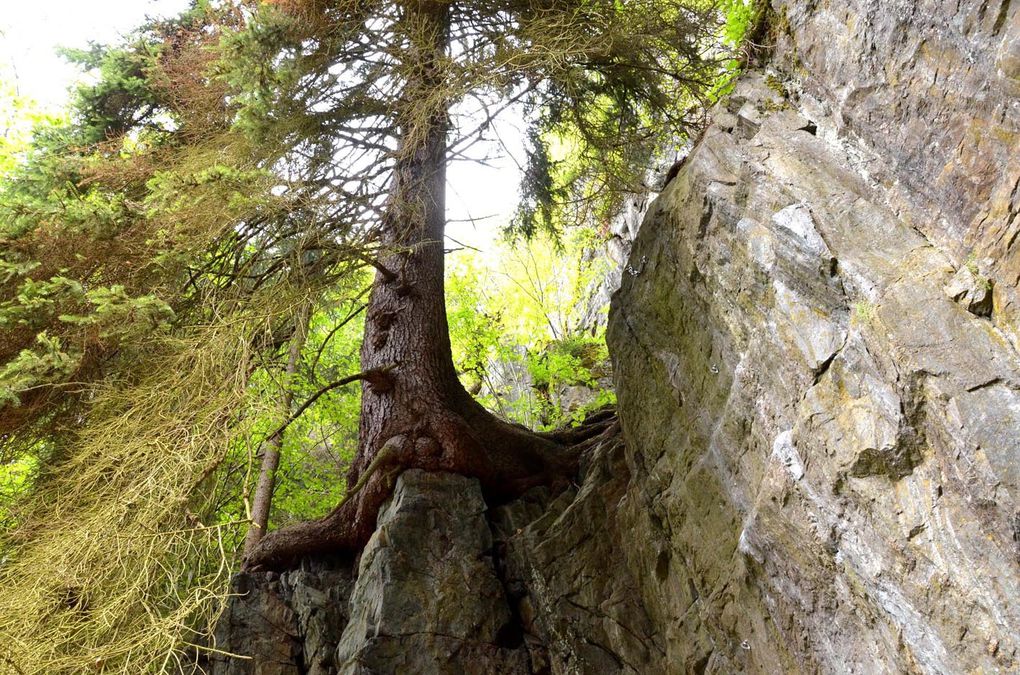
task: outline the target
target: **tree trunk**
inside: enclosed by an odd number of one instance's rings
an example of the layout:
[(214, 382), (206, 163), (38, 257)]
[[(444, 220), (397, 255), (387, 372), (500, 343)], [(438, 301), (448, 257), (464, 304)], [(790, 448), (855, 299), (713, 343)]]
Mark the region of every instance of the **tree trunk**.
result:
[[(251, 522), (244, 543), (244, 556), (249, 557), (266, 532), (272, 501), (284, 432), (280, 430), (262, 444), (262, 459), (259, 476), (253, 498), (251, 513)], [(289, 342), (288, 360), (285, 368), (279, 405), (281, 419), (285, 419), (289, 416), (293, 402), (292, 378), (297, 371), (301, 353), (306, 339), (310, 317), (310, 307), (305, 303), (298, 310), (295, 320), (295, 331)]]
[(363, 384), (358, 454), (348, 481), (353, 486), (387, 438), (426, 417), (430, 409), (450, 406), (460, 387), (452, 359), (445, 308), (444, 253), (447, 111), (445, 105), (425, 106), (443, 86), (442, 61), (449, 41), (449, 6), (446, 2), (420, 0), (405, 3), (407, 32), (420, 34), (416, 50), (419, 62), (406, 65), (413, 69), (402, 100), (422, 103), (402, 112), (399, 126), (404, 138), (398, 154), (387, 213), (382, 226), (383, 266), (397, 274), (393, 279), (378, 271), (369, 303), (361, 355), (362, 371), (395, 365), (393, 387), (388, 391), (369, 382)]
[(444, 252), (446, 157), (448, 120), (447, 105), (440, 95), (444, 84), (443, 61), (449, 45), (449, 3), (442, 0), (409, 0), (402, 5), (408, 34), (415, 36), (411, 59), (400, 124), (402, 135), (382, 237), (385, 253), (380, 262), (385, 271), (377, 272), (367, 314), (361, 358), (364, 373), (358, 452), (348, 475), (348, 496), (334, 511), (321, 520), (298, 524), (269, 535), (247, 560), (247, 566), (284, 567), (303, 555), (340, 549), (360, 550), (374, 531), (376, 517), (399, 471), (412, 467), (458, 473), (478, 478), (489, 498), (501, 500), (515, 496), (532, 486), (560, 480), (573, 473), (577, 459), (557, 442), (496, 418), (475, 401), (459, 383), (452, 357), (445, 307)]

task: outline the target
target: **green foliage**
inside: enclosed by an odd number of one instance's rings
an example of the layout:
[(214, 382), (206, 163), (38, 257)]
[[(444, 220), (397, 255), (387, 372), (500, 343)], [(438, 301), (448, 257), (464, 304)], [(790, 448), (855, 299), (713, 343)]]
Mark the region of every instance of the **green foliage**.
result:
[(723, 37), (726, 43), (733, 47), (740, 47), (749, 31), (757, 20), (760, 11), (759, 4), (760, 0), (724, 0), (719, 4), (725, 18), (723, 30)]
[(156, 125), (161, 104), (147, 73), (156, 67), (159, 46), (155, 41), (143, 39), (127, 48), (108, 48), (94, 43), (89, 49), (65, 49), (63, 54), (69, 61), (94, 74), (96, 83), (77, 89), (75, 105), (80, 122), (77, 126), (82, 143), (95, 143), (119, 136), (140, 126)]
[[(186, 643), (201, 639), (225, 590), (246, 521), (243, 496), (250, 487), (252, 457), (278, 388), (247, 386), (274, 369), (271, 347), (295, 300), (312, 296), (351, 269), (350, 258), (331, 251), (328, 266), (310, 267), (324, 255), (304, 253), (304, 242), (319, 241), (311, 230), (294, 228), (308, 215), (307, 194), (285, 193), (289, 180), (276, 169), (276, 151), (231, 129), (219, 80), (208, 77), (220, 28), (192, 19), (147, 27), (124, 46), (77, 55), (96, 71), (94, 84), (81, 88), (71, 117), (36, 129), (33, 142), (1, 167), (6, 174), (0, 184), (0, 445), (0, 495), (1, 555), (0, 632), (6, 637), (0, 660), (29, 672), (138, 672), (170, 669)], [(288, 461), (324, 483), (335, 475), (293, 453)], [(321, 367), (298, 392), (316, 388), (327, 372)], [(322, 505), (299, 500), (288, 507), (306, 514)], [(308, 418), (328, 419), (326, 396)], [(339, 249), (350, 242), (334, 237)]]
[(854, 303), (852, 307), (851, 317), (852, 323), (866, 325), (872, 322), (875, 318), (877, 310), (877, 306), (872, 302), (866, 300), (862, 300)]
[[(81, 283), (76, 280), (60, 275), (51, 278), (38, 280), (28, 277), (24, 278), (16, 290), (13, 299), (0, 306), (0, 326), (39, 324), (51, 316), (62, 303), (74, 303), (83, 298), (85, 292)], [(8, 269), (33, 269), (38, 263), (9, 264)]]
[(0, 632), (7, 637), (2, 656), (25, 672), (54, 673), (171, 671), (183, 642), (198, 639), (216, 617), (212, 600), (223, 595), (231, 568), (224, 565), (224, 553), (239, 523), (217, 523), (214, 514), (222, 488), (229, 485), (230, 471), (217, 471), (234, 439), (249, 436), (246, 422), (235, 415), (246, 399), (245, 381), (251, 357), (245, 337), (261, 317), (232, 313), (229, 321), (151, 340), (137, 371), (96, 388), (85, 422), (67, 443), (55, 432), (48, 443), (29, 449), (0, 472), (0, 489), (19, 499), (0, 503), (0, 514), (6, 527), (0, 538), (0, 585)]
[(153, 295), (130, 296), (121, 285), (94, 288), (87, 291), (79, 280), (59, 275), (51, 278), (38, 280), (24, 276), (39, 265), (34, 263), (7, 263), (3, 268), (9, 281), (23, 276), (11, 299), (0, 305), (0, 328), (24, 327), (35, 330), (35, 346), (21, 350), (0, 368), (0, 407), (20, 404), (23, 392), (49, 385), (57, 385), (77, 371), (84, 353), (82, 342), (65, 347), (68, 336), (52, 335), (47, 331), (47, 324), (55, 317), (58, 323), (80, 329), (79, 339), (121, 342), (140, 342), (155, 333), (168, 331), (175, 314), (167, 303)]
[[(590, 411), (615, 403), (615, 394), (606, 381), (609, 377), (609, 357), (603, 332), (596, 337), (574, 335), (549, 343), (539, 353), (528, 353), (527, 365), (532, 381), (532, 386), (538, 393), (535, 403), (539, 406), (538, 418), (546, 421), (542, 428), (551, 429), (569, 424), (578, 425)], [(571, 406), (568, 400), (571, 390), (578, 391), (587, 399), (581, 405)]]
[(115, 285), (108, 288), (98, 288), (87, 292), (85, 296), (89, 303), (94, 306), (90, 314), (78, 316), (72, 315), (60, 315), (59, 320), (81, 326), (92, 326), (96, 328), (101, 339), (115, 337), (122, 341), (139, 340), (155, 331), (160, 332), (168, 330), (175, 316), (173, 311), (167, 303), (153, 295), (134, 297), (129, 296), (122, 285)]
[[(550, 429), (581, 421), (585, 413), (614, 401), (604, 335), (604, 307), (592, 315), (587, 303), (608, 271), (608, 263), (592, 253), (603, 244), (588, 230), (575, 230), (557, 241), (545, 235), (512, 244), (504, 241), (491, 259), (467, 250), (454, 255), (447, 277), (447, 305), (454, 359), (466, 387), (494, 413), (535, 429)], [(566, 401), (573, 392), (577, 400)]]
[(546, 389), (560, 383), (571, 385), (597, 385), (592, 371), (598, 366), (605, 363), (608, 357), (604, 341), (577, 335), (572, 335), (561, 340), (551, 343), (545, 350), (529, 359), (529, 370), (536, 387)]
[[(603, 229), (619, 209), (625, 195), (646, 192), (645, 175), (649, 161), (665, 138), (680, 142), (699, 130), (705, 97), (717, 80), (720, 61), (710, 55), (717, 40), (717, 7), (712, 3), (642, 0), (635, 2), (594, 2), (571, 8), (580, 24), (572, 24), (575, 32), (556, 46), (562, 50), (590, 51), (580, 63), (569, 63), (573, 67), (549, 69), (546, 94), (528, 113), (533, 122), (530, 162), (522, 188), (522, 205), (510, 228), (511, 233), (530, 236), (539, 229), (554, 233), (565, 226), (581, 224)], [(550, 147), (558, 144), (568, 149), (559, 155)], [(586, 44), (584, 40), (597, 37), (599, 44)]]
[(20, 395), (34, 388), (61, 381), (74, 371), (79, 361), (76, 357), (65, 352), (59, 339), (42, 332), (36, 335), (37, 345), (35, 349), (25, 349), (0, 369), (0, 405), (17, 405), (21, 403)]
[[(190, 40), (209, 43), (200, 35), (215, 36), (217, 27), (231, 12), (229, 5), (220, 13), (207, 2), (195, 2), (192, 7), (173, 19), (150, 21), (140, 27), (121, 45), (110, 46), (93, 43), (86, 49), (63, 49), (62, 53), (66, 59), (91, 75), (90, 82), (77, 88), (71, 105), (75, 115), (73, 128), (76, 144), (95, 144), (129, 135), (136, 139), (142, 133), (155, 141), (179, 131), (186, 117), (202, 111), (181, 109), (197, 101), (178, 90), (180, 72), (174, 72), (175, 58), (180, 62), (182, 53), (187, 55)], [(198, 66), (199, 71), (184, 76), (203, 78), (202, 63), (184, 60), (185, 66)]]
[(11, 174), (19, 165), (31, 149), (33, 129), (61, 124), (62, 120), (59, 117), (43, 112), (33, 100), (19, 94), (12, 74), (7, 69), (0, 67), (0, 180)]
[[(281, 449), (281, 459), (270, 522), (271, 529), (324, 515), (336, 505), (345, 492), (345, 474), (357, 450), (361, 387), (359, 383), (353, 383), (321, 397), (288, 427)], [(364, 327), (363, 300), (354, 291), (348, 296), (333, 292), (313, 315), (298, 371), (289, 383), (267, 372), (267, 396), (275, 388), (288, 387), (294, 394), (296, 406), (331, 382), (359, 371), (361, 339)], [(276, 417), (266, 416), (266, 431), (279, 422)], [(367, 285), (367, 275), (357, 275), (356, 280)]]
[(747, 43), (752, 34), (757, 32), (758, 27), (768, 9), (766, 0), (719, 0), (719, 9), (723, 17), (723, 22), (720, 39), (733, 55), (724, 60), (721, 71), (709, 95), (710, 100), (717, 100), (731, 92), (737, 78), (746, 63), (748, 51), (753, 47)]
[(548, 233), (556, 233), (560, 226), (556, 221), (556, 204), (562, 203), (566, 196), (567, 188), (573, 181), (569, 178), (561, 175), (562, 159), (559, 163), (551, 157), (549, 144), (538, 125), (534, 125), (528, 130), (529, 154), (529, 161), (522, 176), (520, 189), (521, 195), (519, 206), (509, 229), (511, 233), (519, 234), (530, 240), (540, 231)]
[(0, 531), (8, 531), (17, 526), (16, 513), (16, 507), (25, 497), (32, 486), (39, 467), (39, 459), (34, 456), (27, 456), (6, 464), (0, 464)]
[[(476, 0), (451, 3), (456, 44), (425, 91), (418, 57), (422, 34), (388, 3), (291, 1), (279, 8), (199, 2), (177, 19), (146, 24), (120, 44), (68, 53), (93, 76), (78, 90), (68, 119), (43, 120), (30, 137), (19, 125), (0, 163), (0, 476), (0, 490), (14, 496), (0, 510), (6, 528), (0, 540), (0, 632), (9, 638), (0, 655), (27, 672), (174, 670), (185, 646), (207, 636), (243, 536), (260, 445), (281, 420), (281, 392), (291, 392), (295, 406), (359, 366), (365, 260), (381, 256), (379, 232), (393, 208), (391, 171), (398, 156), (418, 150), (421, 133), (460, 104), (474, 100), (485, 113), (512, 99), (524, 103), (536, 121), (522, 212), (515, 225), (533, 241), (499, 250), (499, 262), (462, 258), (451, 265), (448, 304), (455, 361), (465, 381), (492, 410), (537, 429), (573, 422), (587, 409), (611, 401), (601, 318), (582, 303), (605, 273), (593, 255), (619, 195), (641, 188), (642, 166), (661, 131), (690, 132), (719, 66), (705, 51), (717, 30), (714, 6), (703, 2)], [(341, 476), (357, 448), (358, 384), (325, 394), (286, 429), (272, 527), (324, 513), (345, 490)], [(293, 333), (295, 307), (315, 306), (297, 373), (284, 377), (282, 351)], [(454, 123), (451, 144), (470, 143), (476, 135)], [(587, 391), (584, 400), (565, 406), (571, 386)], [(596, 227), (563, 234), (574, 221)], [(17, 101), (7, 107), (21, 116), (27, 105)]]

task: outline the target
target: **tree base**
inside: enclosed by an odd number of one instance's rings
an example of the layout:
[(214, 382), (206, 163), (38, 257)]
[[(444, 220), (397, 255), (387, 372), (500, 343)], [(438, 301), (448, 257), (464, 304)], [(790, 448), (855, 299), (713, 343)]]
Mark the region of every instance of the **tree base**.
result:
[(593, 414), (580, 427), (544, 434), (538, 434), (495, 418), (487, 413), (470, 424), (465, 416), (446, 411), (434, 413), (430, 421), (407, 433), (393, 436), (379, 449), (371, 463), (338, 506), (323, 518), (296, 524), (271, 533), (261, 540), (244, 561), (244, 569), (284, 570), (294, 566), (305, 556), (346, 552), (358, 554), (374, 532), (379, 511), (391, 495), (398, 475), (409, 469), (459, 474), (479, 480), (486, 501), (493, 505), (515, 499), (533, 487), (546, 486), (558, 492), (574, 481), (581, 457), (604, 434), (614, 432), (617, 423), (614, 411), (604, 410)]

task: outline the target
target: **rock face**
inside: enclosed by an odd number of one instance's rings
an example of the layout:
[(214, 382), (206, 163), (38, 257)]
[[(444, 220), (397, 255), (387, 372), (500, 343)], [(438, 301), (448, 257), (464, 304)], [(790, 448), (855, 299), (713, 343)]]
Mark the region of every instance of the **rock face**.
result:
[(782, 30), (774, 62), (803, 90), (797, 106), (829, 127), (818, 134), (845, 139), (855, 172), (881, 192), (884, 203), (904, 223), (917, 230), (958, 268), (969, 259), (984, 276), (995, 281), (995, 320), (1016, 347), (1020, 321), (1020, 246), (1017, 241), (1020, 225), (1020, 7), (1009, 0), (949, 3), (938, 0), (853, 0), (841, 2), (775, 2)]
[(493, 542), (478, 481), (449, 474), (429, 474), (416, 470), (405, 472), (397, 481), (393, 497), (379, 514), (377, 530), (363, 552), (356, 573), (350, 560), (305, 561), (302, 569), (281, 575), (241, 574), (235, 578), (236, 597), (219, 626), (217, 646), (223, 651), (249, 658), (217, 657), (212, 672), (227, 675), (253, 674), (260, 675), (411, 673), (489, 674), (531, 672), (519, 625), (511, 610), (492, 558)]
[(611, 437), (596, 448), (577, 486), (551, 500), (540, 491), (494, 512), (495, 529), (499, 536), (506, 583), (511, 599), (516, 601), (526, 642), (531, 647), (533, 672), (610, 674), (670, 672), (662, 627), (655, 624), (641, 585), (646, 571), (660, 582), (668, 575), (668, 551), (649, 571), (632, 568), (626, 548), (645, 547), (659, 548), (659, 543), (636, 538), (623, 504), (627, 502), (628, 470), (624, 449), (619, 437)]
[[(640, 275), (625, 279), (611, 314), (611, 342), (632, 483), (620, 503), (635, 545), (624, 547), (654, 625), (664, 631), (664, 671), (1007, 672), (1020, 668), (1020, 365), (1016, 350), (1017, 263), (1020, 89), (993, 64), (1017, 40), (1017, 10), (1006, 4), (854, 2), (778, 3), (778, 70), (744, 76), (678, 177), (652, 206), (630, 257), (647, 261)], [(659, 586), (653, 574), (664, 549), (670, 570)]]
[(350, 604), (353, 613), (342, 635), (336, 658), (339, 672), (352, 675), (366, 673), (527, 673), (527, 653), (518, 649), (521, 639), (492, 559), (493, 540), (485, 516), (486, 508), (477, 481), (449, 474), (428, 474), (416, 470), (403, 473), (389, 503), (380, 514), (378, 527), (362, 556)]
[(221, 647), (258, 658), (218, 662), (219, 672), (768, 673), (1017, 672), (1020, 668), (1020, 181), (1020, 3), (855, 0), (803, 2), (774, 1), (775, 52), (767, 66), (747, 73), (712, 113), (712, 124), (644, 219), (613, 302), (609, 330), (623, 434), (605, 438), (588, 459), (576, 486), (555, 497), (538, 490), (511, 504), (487, 510), (473, 480), (405, 473), (356, 572), (337, 561), (319, 561), (278, 578), (239, 578), (241, 597), (224, 622)]
[(281, 574), (261, 575), (239, 574), (233, 579), (232, 597), (217, 627), (215, 645), (219, 651), (211, 654), (211, 672), (222, 675), (325, 675), (335, 673), (335, 651), (343, 630), (349, 620), (348, 601), (355, 583), (351, 562), (341, 559), (305, 561), (300, 569)]

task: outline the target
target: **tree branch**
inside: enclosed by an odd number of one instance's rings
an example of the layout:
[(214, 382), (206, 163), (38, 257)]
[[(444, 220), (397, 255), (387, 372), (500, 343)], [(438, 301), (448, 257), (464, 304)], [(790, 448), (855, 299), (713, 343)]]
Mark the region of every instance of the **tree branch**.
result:
[(277, 437), (322, 396), (331, 391), (356, 381), (366, 380), (374, 384), (385, 382), (391, 379), (390, 372), (396, 367), (395, 363), (386, 366), (365, 371), (332, 382), (319, 390), (311, 396), (271, 433), (266, 436), (266, 440)]
[[(369, 304), (365, 303), (349, 313), (344, 319), (331, 329), (330, 333), (324, 338), (311, 365), (310, 371), (314, 373), (317, 366), (327, 345), (337, 332), (345, 326), (367, 308)], [(371, 287), (359, 294), (358, 298), (362, 297)]]

